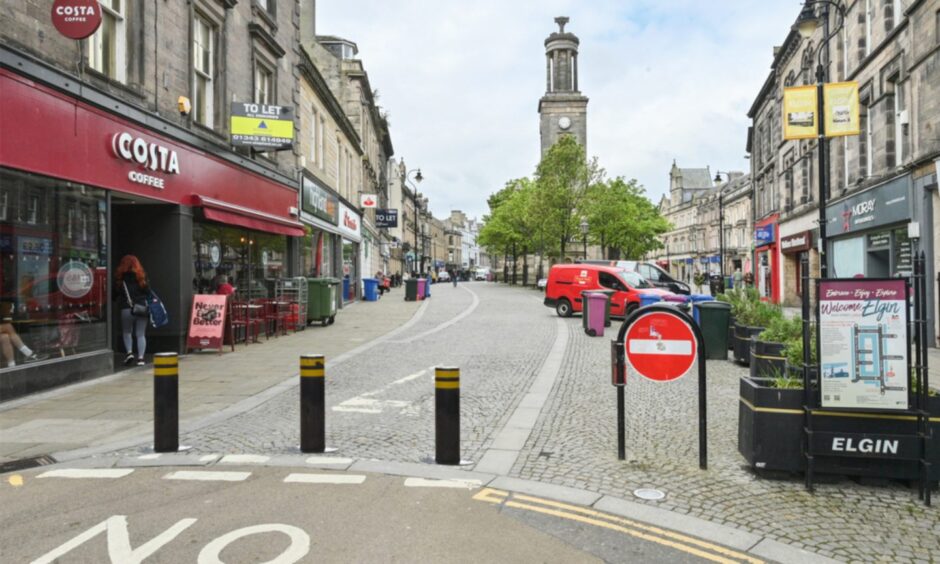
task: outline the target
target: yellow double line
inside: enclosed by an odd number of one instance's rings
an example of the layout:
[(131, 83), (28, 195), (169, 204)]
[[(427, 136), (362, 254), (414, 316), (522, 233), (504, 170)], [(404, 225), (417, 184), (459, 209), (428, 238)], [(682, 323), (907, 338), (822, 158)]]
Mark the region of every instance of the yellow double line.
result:
[(472, 498), (476, 500), (496, 504), (515, 509), (531, 511), (611, 530), (687, 553), (711, 561), (726, 564), (746, 562), (754, 564), (762, 564), (764, 561), (744, 553), (679, 533), (586, 508), (545, 499), (488, 488), (484, 488)]

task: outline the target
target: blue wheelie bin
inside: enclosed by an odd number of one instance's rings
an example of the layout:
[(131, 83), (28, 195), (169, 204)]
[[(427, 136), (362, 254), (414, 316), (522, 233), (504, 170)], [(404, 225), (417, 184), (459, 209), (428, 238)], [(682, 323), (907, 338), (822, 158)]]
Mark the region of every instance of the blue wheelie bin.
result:
[(708, 302), (715, 301), (713, 297), (709, 295), (701, 294), (691, 294), (690, 297), (690, 302), (693, 307), (693, 317), (696, 322), (701, 326), (699, 313), (699, 308), (695, 307), (695, 304), (704, 302)]
[(425, 299), (431, 297), (431, 291), (432, 279), (430, 276), (426, 279), (425, 288), (425, 296), (424, 294)]
[(663, 299), (658, 295), (651, 294), (645, 293), (640, 293), (640, 307), (644, 307), (650, 305), (660, 302)]
[(364, 301), (378, 301), (378, 290), (379, 280), (375, 278), (363, 278), (364, 288)]

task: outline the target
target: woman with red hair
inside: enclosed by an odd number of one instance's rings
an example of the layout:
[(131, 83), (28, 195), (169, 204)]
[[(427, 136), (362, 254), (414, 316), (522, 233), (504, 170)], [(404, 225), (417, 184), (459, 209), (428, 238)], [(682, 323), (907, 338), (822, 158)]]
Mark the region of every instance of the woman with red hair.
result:
[[(146, 329), (148, 321), (146, 306), (149, 294), (149, 287), (146, 274), (138, 258), (133, 255), (125, 255), (121, 260), (115, 274), (116, 284), (115, 293), (121, 314), (122, 335), (126, 353), (124, 364), (131, 365), (135, 360), (132, 335), (136, 336), (137, 352), (137, 366), (145, 365), (144, 357), (146, 349)], [(144, 315), (133, 315), (133, 308), (135, 304), (144, 306)]]

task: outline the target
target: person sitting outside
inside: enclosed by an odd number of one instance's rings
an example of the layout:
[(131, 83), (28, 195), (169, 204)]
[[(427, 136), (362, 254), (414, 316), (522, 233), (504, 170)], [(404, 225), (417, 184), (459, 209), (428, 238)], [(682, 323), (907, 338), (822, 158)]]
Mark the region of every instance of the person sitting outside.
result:
[(235, 293), (235, 288), (230, 284), (227, 275), (220, 275), (218, 281), (219, 282), (215, 292), (216, 294), (229, 296)]
[(0, 326), (0, 349), (7, 368), (16, 367), (15, 354), (14, 349), (19, 350), (24, 357), (24, 362), (33, 362), (41, 360), (48, 357), (45, 355), (38, 355), (25, 344), (13, 326), (11, 320), (4, 319)]
[(390, 290), (389, 279), (385, 277), (384, 273), (380, 270), (376, 272), (375, 277), (378, 281), (378, 288), (380, 297), (384, 296), (385, 292)]

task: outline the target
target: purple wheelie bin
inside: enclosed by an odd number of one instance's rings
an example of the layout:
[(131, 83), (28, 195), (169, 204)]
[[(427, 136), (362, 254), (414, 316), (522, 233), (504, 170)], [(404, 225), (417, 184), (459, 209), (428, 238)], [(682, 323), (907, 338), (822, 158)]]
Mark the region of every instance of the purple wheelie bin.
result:
[(425, 299), (426, 292), (425, 287), (426, 283), (426, 279), (422, 278), (417, 278), (417, 300), (420, 301)]
[(593, 337), (598, 336), (604, 336), (606, 313), (609, 296), (602, 292), (586, 291), (582, 293), (582, 324), (586, 334)]

